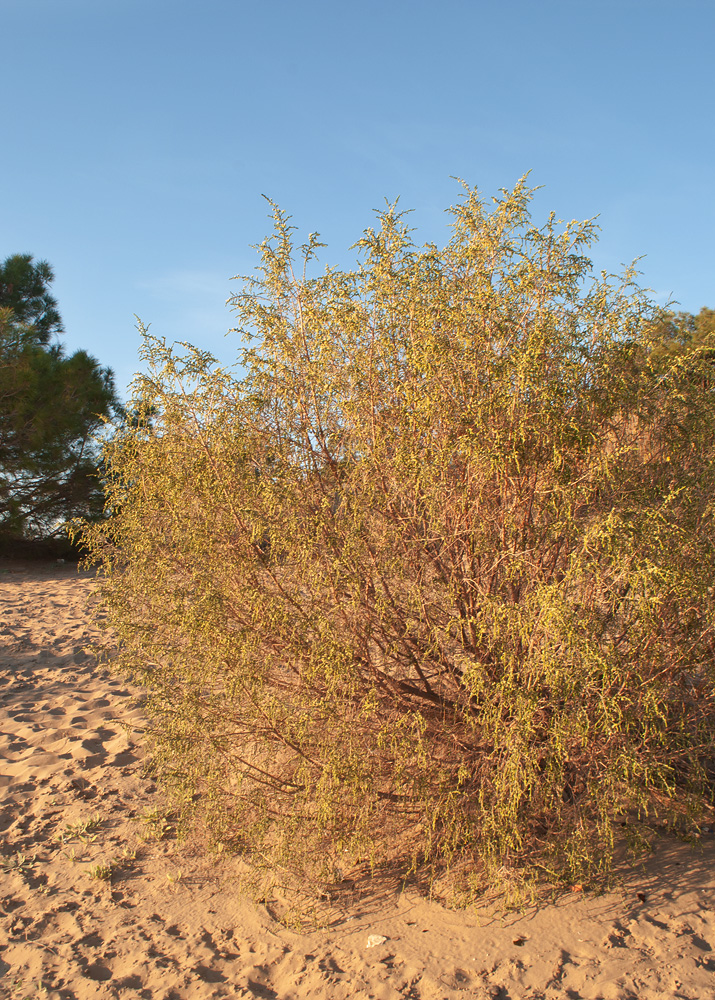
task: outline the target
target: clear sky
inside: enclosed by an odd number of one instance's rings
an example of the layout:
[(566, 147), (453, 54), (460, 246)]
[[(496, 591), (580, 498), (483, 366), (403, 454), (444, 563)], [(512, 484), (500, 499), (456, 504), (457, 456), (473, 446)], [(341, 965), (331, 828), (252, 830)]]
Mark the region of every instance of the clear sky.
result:
[(602, 235), (593, 256), (598, 267), (612, 271), (644, 254), (642, 281), (662, 303), (673, 297), (688, 311), (715, 305), (715, 2), (708, 0), (307, 0), (0, 0), (2, 124), (0, 258), (23, 251), (52, 263), (67, 348), (84, 347), (115, 370), (121, 393), (138, 367), (134, 313), (168, 340), (187, 340), (231, 362), (239, 343), (224, 336), (233, 321), (224, 301), (237, 287), (231, 276), (252, 271), (257, 259), (252, 247), (270, 231), (265, 193), (291, 214), (301, 236), (317, 229), (328, 245), (321, 262), (349, 268), (356, 256), (348, 250), (387, 199), (412, 210), (419, 242), (448, 238), (444, 210), (459, 197), (456, 174), (491, 196), (530, 170), (533, 185), (544, 185), (534, 203), (535, 222), (553, 208), (562, 219), (598, 217)]

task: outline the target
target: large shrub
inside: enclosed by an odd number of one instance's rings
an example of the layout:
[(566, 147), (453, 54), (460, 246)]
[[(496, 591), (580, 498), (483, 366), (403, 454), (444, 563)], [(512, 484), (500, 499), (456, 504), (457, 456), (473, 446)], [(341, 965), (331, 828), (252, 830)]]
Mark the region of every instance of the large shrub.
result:
[[(595, 228), (589, 223), (530, 225), (529, 192), (523, 181), (488, 207), (469, 187), (452, 213), (453, 235), (444, 248), (414, 246), (403, 216), (390, 207), (357, 244), (362, 259), (354, 272), (296, 273), (288, 217), (275, 209), (275, 235), (261, 244), (261, 271), (233, 301), (242, 329), (256, 340), (242, 356), (245, 378), (218, 369), (208, 355), (189, 347), (183, 355), (147, 337), (148, 375), (138, 380), (135, 407), (155, 415), (114, 440), (107, 451), (110, 522), (89, 531), (87, 541), (104, 570), (104, 590), (120, 643), (119, 664), (148, 687), (155, 768), (189, 808), (197, 803), (216, 836), (283, 870), (327, 878), (362, 861), (396, 863), (422, 870), (457, 864), (479, 883), (501, 872), (541, 872), (579, 882), (609, 869), (618, 814), (672, 816), (711, 795), (713, 732), (713, 485), (713, 381), (706, 350), (673, 359), (647, 340), (659, 317), (628, 273), (622, 281), (594, 276), (586, 253)], [(300, 253), (310, 266), (319, 243), (313, 235)]]

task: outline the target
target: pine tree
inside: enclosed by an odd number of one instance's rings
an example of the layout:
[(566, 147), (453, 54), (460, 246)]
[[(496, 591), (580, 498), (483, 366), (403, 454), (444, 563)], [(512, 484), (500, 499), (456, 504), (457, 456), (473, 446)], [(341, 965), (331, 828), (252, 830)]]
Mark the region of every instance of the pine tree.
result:
[(77, 515), (93, 519), (102, 514), (103, 496), (98, 476), (99, 453), (97, 434), (119, 406), (112, 373), (82, 349), (67, 356), (61, 343), (51, 339), (64, 330), (57, 305), (49, 290), (54, 274), (46, 261), (33, 262), (31, 254), (10, 255), (0, 266), (0, 539), (51, 537), (61, 534), (63, 522)]

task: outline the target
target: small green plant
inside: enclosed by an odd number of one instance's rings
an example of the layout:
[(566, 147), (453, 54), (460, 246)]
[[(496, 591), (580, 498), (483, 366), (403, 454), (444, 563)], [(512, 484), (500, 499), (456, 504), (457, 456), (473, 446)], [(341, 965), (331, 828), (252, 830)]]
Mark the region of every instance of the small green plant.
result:
[(86, 820), (80, 821), (73, 824), (66, 824), (63, 830), (59, 833), (58, 838), (60, 842), (64, 844), (72, 840), (78, 840), (86, 844), (95, 842), (97, 838), (96, 831), (102, 826), (102, 820), (98, 814), (95, 814)]
[(88, 870), (91, 878), (101, 881), (110, 881), (118, 866), (115, 860), (108, 863), (98, 863)]
[(169, 835), (173, 828), (169, 816), (167, 812), (157, 807), (153, 807), (146, 810), (142, 815), (142, 821), (144, 829), (140, 836), (143, 840), (160, 840)]
[(19, 978), (10, 983), (10, 988), (13, 993), (14, 1000), (33, 1000), (38, 996), (46, 996), (51, 992), (51, 987), (41, 981), (36, 984), (31, 983)]
[(101, 881), (110, 881), (116, 873), (131, 867), (137, 856), (137, 850), (124, 847), (119, 855), (114, 856), (108, 861), (100, 862), (89, 869), (89, 875), (94, 879)]
[(7, 872), (14, 871), (20, 874), (27, 874), (37, 865), (36, 854), (28, 855), (21, 852), (17, 852), (13, 855), (0, 859), (0, 863)]
[(13, 1000), (36, 1000), (37, 996), (44, 997), (50, 995), (53, 991), (52, 985), (40, 980), (35, 981), (31, 979), (27, 980), (19, 977), (10, 983), (9, 986)]

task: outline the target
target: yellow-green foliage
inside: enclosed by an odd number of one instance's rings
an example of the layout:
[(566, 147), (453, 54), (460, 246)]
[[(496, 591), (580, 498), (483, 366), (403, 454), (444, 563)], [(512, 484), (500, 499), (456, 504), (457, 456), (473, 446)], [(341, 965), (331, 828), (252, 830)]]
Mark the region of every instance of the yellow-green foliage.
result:
[(675, 359), (649, 342), (659, 316), (628, 273), (621, 280), (593, 276), (587, 252), (594, 230), (592, 223), (529, 222), (530, 191), (523, 182), (488, 205), (469, 187), (451, 213), (454, 234), (444, 248), (414, 245), (403, 215), (389, 207), (360, 241), (357, 270), (308, 276), (319, 242), (312, 235), (297, 273), (288, 217), (275, 208), (275, 234), (260, 246), (261, 271), (233, 301), (242, 329), (256, 344), (242, 354), (244, 377), (219, 369), (209, 355), (187, 346), (183, 357), (154, 338), (144, 340), (149, 374), (138, 379), (134, 403), (140, 418), (106, 449), (109, 521), (84, 533), (92, 557), (102, 564), (111, 624), (120, 639), (120, 665), (148, 687), (156, 768), (187, 806), (197, 806), (218, 839), (298, 874), (325, 874), (359, 860), (431, 868), (458, 862), (490, 878), (498, 871), (545, 871), (579, 882), (609, 869), (617, 811), (672, 807), (710, 793), (713, 776), (713, 443), (715, 439), (712, 367), (701, 347)]

